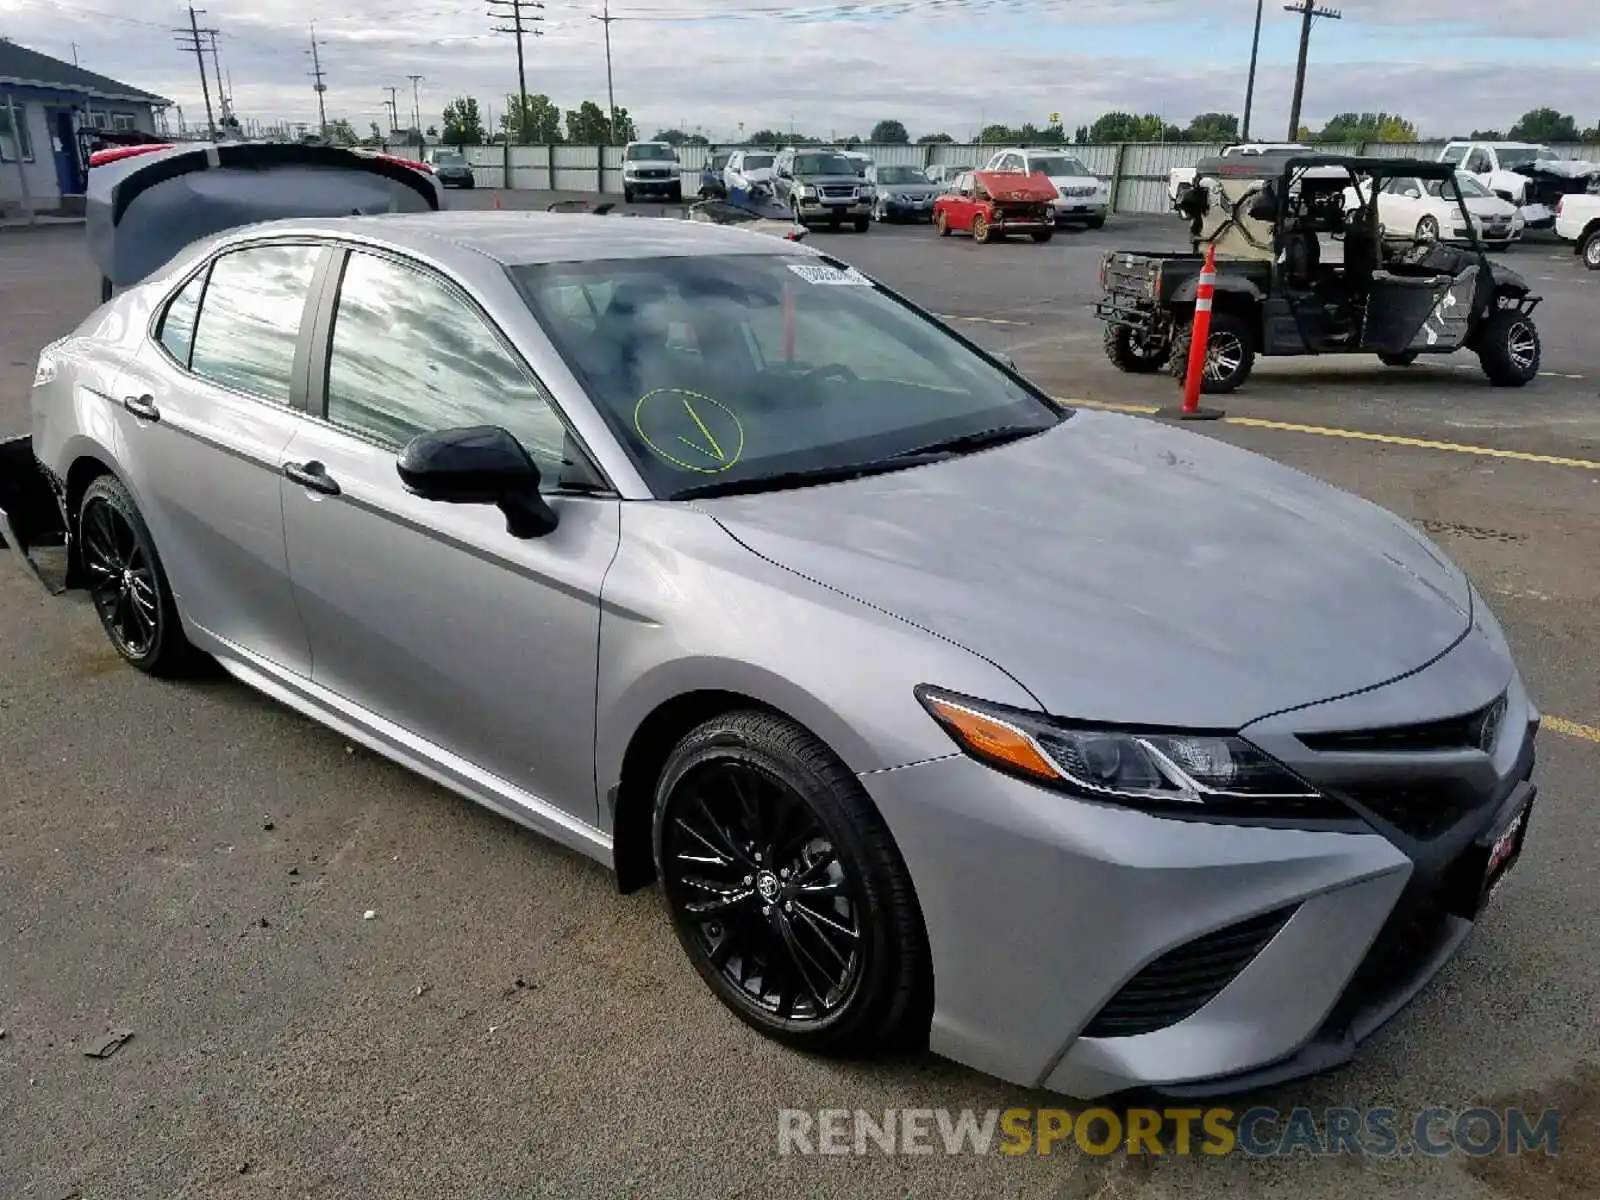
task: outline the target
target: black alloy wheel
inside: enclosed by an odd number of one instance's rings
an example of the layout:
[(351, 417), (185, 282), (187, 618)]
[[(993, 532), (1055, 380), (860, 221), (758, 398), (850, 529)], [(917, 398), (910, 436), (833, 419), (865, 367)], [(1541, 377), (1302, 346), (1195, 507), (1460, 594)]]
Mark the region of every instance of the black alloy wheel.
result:
[(701, 977), (737, 1016), (769, 1036), (803, 1048), (837, 1050), (871, 1048), (907, 1026), (926, 960), (925, 939), (908, 877), (881, 819), (852, 774), (810, 733), (777, 716), (747, 711), (716, 718), (689, 734), (671, 756), (658, 783), (654, 828), (656, 863), (676, 933)]
[(153, 675), (177, 675), (190, 667), (198, 656), (185, 637), (170, 588), (150, 534), (130, 494), (116, 477), (105, 475), (90, 484), (80, 504), (78, 520), (78, 552), (88, 592), (106, 634), (121, 657), (139, 669)]

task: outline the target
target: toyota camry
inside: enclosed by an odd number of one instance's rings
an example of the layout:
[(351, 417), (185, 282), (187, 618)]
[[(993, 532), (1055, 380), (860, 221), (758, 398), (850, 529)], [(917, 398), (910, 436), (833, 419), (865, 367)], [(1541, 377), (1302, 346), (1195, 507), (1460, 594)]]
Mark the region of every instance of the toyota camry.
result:
[(84, 588), (112, 645), (134, 669), (174, 677), (207, 655), (248, 686), (614, 869), (624, 891), (658, 883), (684, 953), (714, 996), (758, 1031), (798, 1047), (844, 1053), (907, 1038), (1002, 1079), (1088, 1098), (1140, 1087), (1198, 1096), (1269, 1083), (1334, 1066), (1416, 994), (1460, 944), (1521, 849), (1530, 813), (1537, 716), (1496, 619), (1462, 571), (1413, 527), (1380, 508), (1268, 459), (1165, 423), (1067, 406), (894, 291), (814, 248), (710, 224), (536, 213), (421, 212), (252, 222), (194, 240), (42, 351), (33, 381), (31, 435), (0, 446), (0, 525), (16, 559), (52, 587)]

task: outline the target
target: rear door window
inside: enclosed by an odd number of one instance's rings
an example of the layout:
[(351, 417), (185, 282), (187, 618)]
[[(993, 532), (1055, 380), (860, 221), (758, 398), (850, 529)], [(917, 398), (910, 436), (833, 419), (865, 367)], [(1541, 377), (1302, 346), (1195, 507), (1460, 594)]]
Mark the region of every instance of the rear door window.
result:
[(189, 369), (195, 324), (208, 271), (202, 269), (170, 301), (161, 321), (158, 340), (170, 356), (182, 367)]
[(226, 387), (279, 404), (289, 404), (293, 387), (295, 357), (306, 301), (322, 248), (311, 244), (271, 244), (227, 252), (214, 261), (193, 335), (190, 369), (196, 375)]

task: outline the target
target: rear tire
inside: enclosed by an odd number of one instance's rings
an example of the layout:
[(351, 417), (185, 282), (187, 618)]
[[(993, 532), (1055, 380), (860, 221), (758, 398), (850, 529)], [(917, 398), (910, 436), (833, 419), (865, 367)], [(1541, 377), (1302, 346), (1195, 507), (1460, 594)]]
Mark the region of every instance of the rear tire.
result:
[(665, 763), (655, 790), (652, 847), (673, 927), (690, 961), (714, 994), (742, 1020), (770, 1038), (804, 1050), (843, 1053), (878, 1048), (905, 1034), (924, 1033), (929, 975), (926, 936), (909, 874), (886, 825), (857, 779), (827, 746), (790, 720), (767, 712), (737, 711), (710, 719), (685, 736)]
[(1587, 233), (1581, 244), (1581, 254), (1587, 268), (1591, 270), (1600, 270), (1600, 228), (1596, 228)]
[(1477, 335), (1475, 343), (1482, 368), (1493, 385), (1499, 387), (1521, 387), (1535, 379), (1539, 371), (1542, 349), (1537, 329), (1531, 317), (1516, 310), (1499, 310), (1484, 323)]
[[(1230, 394), (1243, 385), (1252, 373), (1255, 355), (1254, 340), (1250, 326), (1244, 319), (1228, 313), (1213, 312), (1208, 342), (1208, 356), (1202, 378), (1201, 393), (1213, 395)], [(1192, 338), (1192, 327), (1186, 326), (1173, 339), (1167, 368), (1180, 387), (1185, 385)]]
[(951, 231), (946, 214), (942, 210), (934, 216), (934, 224), (939, 237), (944, 238), (951, 236)]
[(130, 493), (116, 477), (104, 474), (88, 486), (77, 513), (78, 552), (93, 605), (108, 638), (123, 660), (146, 674), (158, 677), (180, 677), (194, 668), (201, 655), (186, 638), (169, 582), (148, 529)]
[(1147, 374), (1156, 372), (1166, 365), (1171, 349), (1170, 345), (1164, 352), (1153, 354), (1145, 351), (1134, 336), (1134, 329), (1125, 325), (1107, 325), (1103, 335), (1103, 345), (1108, 359), (1123, 372), (1133, 374)]
[(1418, 357), (1418, 351), (1406, 351), (1398, 353), (1379, 353), (1378, 357), (1383, 364), (1390, 367), (1403, 368), (1412, 365)]

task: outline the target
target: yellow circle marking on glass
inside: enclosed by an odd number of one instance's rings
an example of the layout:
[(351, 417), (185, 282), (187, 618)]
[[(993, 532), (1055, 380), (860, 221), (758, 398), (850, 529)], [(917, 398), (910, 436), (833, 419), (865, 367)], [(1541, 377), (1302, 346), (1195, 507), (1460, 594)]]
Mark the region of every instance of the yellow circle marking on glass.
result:
[[(662, 459), (682, 469), (697, 473), (716, 474), (730, 469), (740, 461), (745, 441), (743, 426), (736, 414), (724, 404), (701, 393), (675, 388), (661, 388), (647, 393), (637, 401), (634, 416), (635, 430), (648, 447)], [(665, 402), (671, 409), (670, 398), (675, 398), (681, 407), (681, 416), (686, 419), (691, 436), (677, 435), (675, 441), (696, 454), (694, 460), (684, 458), (663, 448), (645, 432), (643, 418), (647, 407), (659, 408)], [(713, 411), (700, 412), (699, 405), (707, 405), (727, 418), (735, 437), (730, 443), (727, 429), (719, 440), (705, 420)]]

